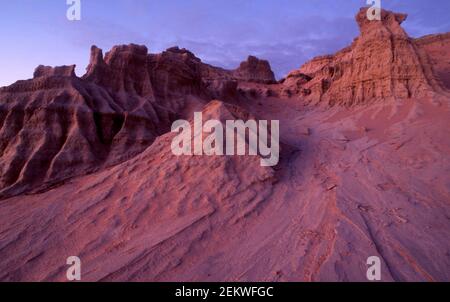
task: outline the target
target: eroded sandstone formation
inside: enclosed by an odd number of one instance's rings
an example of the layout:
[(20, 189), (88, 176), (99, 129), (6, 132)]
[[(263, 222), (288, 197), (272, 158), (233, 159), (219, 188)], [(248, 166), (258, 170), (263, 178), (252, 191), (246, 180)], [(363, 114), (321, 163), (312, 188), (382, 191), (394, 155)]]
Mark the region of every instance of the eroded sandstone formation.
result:
[(450, 60), (448, 60), (450, 51), (450, 33), (430, 35), (414, 40), (415, 45), (419, 47), (419, 49), (423, 50), (430, 59), (430, 63), (431, 63), (437, 79), (441, 81), (442, 85), (446, 87), (446, 89), (450, 90)]
[(265, 60), (261, 60), (253, 56), (249, 56), (248, 59), (240, 64), (239, 68), (233, 71), (233, 75), (239, 80), (254, 82), (260, 83), (271, 84), (276, 82), (274, 74), (270, 66), (269, 62)]
[(434, 92), (442, 90), (442, 85), (437, 79), (428, 55), (420, 49), (415, 41), (408, 36), (400, 25), (408, 16), (382, 10), (382, 21), (374, 20), (370, 22), (366, 16), (366, 9), (361, 9), (356, 18), (361, 34), (350, 46), (333, 55), (317, 57), (303, 65), (299, 70), (289, 74), (284, 82), (284, 95), (298, 95), (307, 103), (318, 103), (322, 102), (332, 105), (336, 104), (349, 106), (383, 99), (423, 97), (429, 96)]
[(123, 92), (144, 97), (152, 96), (153, 94), (149, 71), (147, 67), (147, 61), (148, 51), (146, 47), (132, 44), (128, 45), (115, 46), (103, 57), (102, 50), (92, 45), (90, 62), (84, 79), (110, 89), (115, 92)]
[[(107, 85), (101, 86), (74, 76), (74, 67), (61, 67), (53, 68), (40, 66), (36, 69), (35, 78), (25, 81), (20, 81), (0, 91), (0, 127), (0, 196), (5, 197), (48, 187), (74, 176), (87, 174), (101, 168), (119, 163), (141, 152), (158, 136), (169, 130), (171, 121), (176, 117), (174, 113), (140, 96), (133, 85), (127, 86), (133, 91), (129, 94), (123, 90), (118, 94)], [(133, 82), (121, 81), (121, 84)]]
[(197, 97), (200, 104), (215, 98), (226, 100), (238, 97), (237, 82), (266, 80), (268, 75), (273, 74), (268, 63), (253, 57), (239, 69), (239, 78), (235, 77), (235, 72), (207, 65), (188, 50), (173, 47), (159, 54), (149, 54), (147, 47), (132, 44), (113, 47), (106, 55), (97, 46), (92, 46), (90, 60), (86, 74), (79, 79), (75, 74), (75, 66), (48, 67), (40, 66), (36, 68), (33, 79), (19, 82), (0, 89), (0, 172), (0, 196), (5, 197), (47, 188), (75, 176), (82, 175), (119, 163), (141, 152), (153, 142), (156, 137), (168, 131), (172, 122), (178, 117), (190, 95)]

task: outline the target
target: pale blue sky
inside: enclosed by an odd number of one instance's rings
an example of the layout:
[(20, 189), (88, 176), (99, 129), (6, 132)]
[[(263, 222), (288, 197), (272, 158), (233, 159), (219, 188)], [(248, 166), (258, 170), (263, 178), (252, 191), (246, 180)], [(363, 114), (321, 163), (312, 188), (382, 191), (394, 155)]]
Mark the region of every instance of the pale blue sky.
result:
[[(163, 0), (82, 0), (82, 21), (70, 22), (66, 19), (67, 0), (0, 0), (0, 86), (8, 85), (16, 80), (30, 78), (36, 65), (62, 65), (77, 64), (77, 75), (83, 75), (88, 62), (90, 46), (94, 44), (107, 51), (112, 45), (134, 43), (147, 45), (151, 52), (158, 52), (174, 45), (190, 49), (203, 61), (228, 68), (234, 68), (250, 54), (269, 60), (278, 77), (299, 66), (312, 56), (334, 52), (350, 43), (359, 32), (353, 18), (359, 8), (366, 5), (366, 0)], [(450, 31), (450, 0), (383, 0), (381, 5), (385, 8), (410, 14), (404, 26), (412, 36), (420, 36), (425, 34)]]

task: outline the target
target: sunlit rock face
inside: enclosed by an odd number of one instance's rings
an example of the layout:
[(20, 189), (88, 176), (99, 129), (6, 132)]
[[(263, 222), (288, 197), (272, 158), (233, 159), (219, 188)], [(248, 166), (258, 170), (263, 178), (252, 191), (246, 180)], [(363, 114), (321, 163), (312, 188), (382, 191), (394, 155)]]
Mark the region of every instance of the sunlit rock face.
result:
[(368, 21), (366, 9), (362, 9), (356, 16), (356, 20), (360, 29), (360, 36), (348, 47), (331, 56), (318, 57), (305, 64), (297, 73), (308, 75), (312, 79), (306, 83), (300, 82), (291, 74), (285, 82), (285, 88), (303, 96), (306, 102), (315, 103), (324, 102), (331, 105), (339, 104), (349, 106), (362, 103), (390, 98), (408, 98), (430, 96), (435, 91), (440, 91), (442, 84), (436, 80), (436, 76), (433, 70), (433, 65), (425, 52), (421, 51), (416, 42), (408, 36), (400, 25), (408, 16), (383, 10), (381, 14), (381, 21), (376, 20)]

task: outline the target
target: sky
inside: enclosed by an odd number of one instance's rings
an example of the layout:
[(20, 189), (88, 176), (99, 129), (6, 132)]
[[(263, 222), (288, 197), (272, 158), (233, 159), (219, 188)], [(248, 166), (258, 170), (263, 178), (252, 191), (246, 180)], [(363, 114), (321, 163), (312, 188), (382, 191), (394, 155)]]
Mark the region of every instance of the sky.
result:
[[(69, 21), (65, 15), (69, 7), (65, 0), (0, 0), (0, 86), (9, 85), (17, 80), (31, 78), (35, 67), (41, 64), (53, 66), (77, 64), (76, 75), (82, 76), (88, 63), (91, 45), (96, 45), (106, 52), (114, 45), (134, 43), (146, 45), (153, 54), (174, 46), (188, 48), (204, 62), (226, 68), (235, 68), (250, 54), (269, 61), (278, 78), (282, 77), (316, 55), (330, 54), (348, 45), (359, 33), (354, 17), (359, 8), (367, 5), (365, 0), (81, 0), (81, 21)], [(380, 0), (383, 8), (409, 14), (404, 26), (407, 32), (414, 37), (435, 33), (450, 31), (450, 0)]]

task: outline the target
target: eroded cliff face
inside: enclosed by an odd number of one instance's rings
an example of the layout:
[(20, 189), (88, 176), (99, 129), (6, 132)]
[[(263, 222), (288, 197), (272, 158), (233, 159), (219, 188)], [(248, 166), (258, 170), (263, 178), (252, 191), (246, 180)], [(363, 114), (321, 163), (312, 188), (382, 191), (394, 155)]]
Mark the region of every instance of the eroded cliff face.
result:
[(133, 93), (123, 91), (116, 93), (107, 86), (100, 86), (93, 83), (76, 77), (72, 67), (55, 67), (37, 67), (34, 79), (18, 82), (0, 91), (0, 115), (1, 119), (0, 142), (0, 197), (5, 197), (47, 188), (69, 178), (89, 173), (104, 167), (119, 163), (141, 152), (159, 136), (170, 129), (170, 123), (175, 117), (174, 113), (138, 95), (132, 85)]
[(122, 92), (143, 97), (153, 97), (153, 92), (149, 72), (147, 66), (147, 60), (148, 52), (147, 47), (131, 44), (113, 47), (103, 58), (102, 50), (93, 45), (91, 49), (91, 56), (86, 75), (83, 78), (89, 81), (110, 89), (115, 92)]
[(322, 102), (331, 105), (342, 105), (349, 106), (373, 101), (400, 98), (426, 97), (443, 90), (441, 82), (437, 80), (432, 63), (426, 53), (406, 33), (400, 26), (407, 16), (383, 10), (381, 21), (369, 21), (366, 15), (366, 9), (362, 9), (355, 17), (361, 33), (350, 46), (331, 56), (324, 56), (315, 58), (303, 66), (299, 70), (289, 74), (284, 82), (284, 94), (298, 95), (307, 103), (317, 104)]
[(430, 35), (414, 40), (415, 45), (425, 53), (425, 55), (429, 57), (429, 61), (433, 68), (436, 77), (447, 90), (450, 90), (450, 33)]
[(248, 59), (240, 64), (239, 68), (233, 71), (233, 76), (242, 81), (247, 81), (259, 83), (271, 84), (276, 82), (274, 74), (270, 66), (269, 62), (265, 60), (261, 60), (253, 56), (249, 56)]
[(113, 47), (106, 55), (97, 46), (92, 46), (90, 60), (86, 74), (80, 78), (75, 75), (75, 65), (58, 67), (40, 66), (36, 68), (33, 79), (18, 82), (0, 90), (0, 197), (4, 198), (18, 194), (43, 190), (72, 177), (82, 175), (117, 164), (138, 154), (146, 148), (159, 136), (169, 131), (171, 124), (187, 106), (190, 97), (194, 97), (197, 108), (214, 98), (229, 99), (238, 97), (238, 82), (265, 80), (273, 74), (268, 63), (253, 57), (239, 68), (239, 79), (235, 75), (236, 71), (222, 69), (205, 64), (188, 50), (174, 47), (159, 54), (149, 54), (146, 46), (132, 44)]

